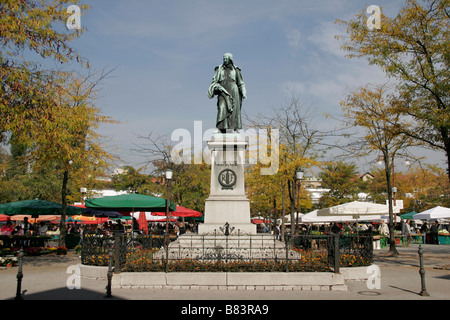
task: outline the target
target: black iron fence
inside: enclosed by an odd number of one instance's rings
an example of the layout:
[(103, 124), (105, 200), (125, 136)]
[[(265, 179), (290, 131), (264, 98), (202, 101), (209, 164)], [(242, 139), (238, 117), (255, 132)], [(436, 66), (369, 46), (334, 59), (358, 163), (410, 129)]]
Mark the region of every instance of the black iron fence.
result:
[[(261, 235), (206, 236), (195, 235), (185, 237), (169, 246), (170, 251), (166, 252), (165, 237), (157, 235), (132, 235), (118, 234), (112, 237), (107, 237), (87, 234), (82, 237), (82, 244), (81, 263), (88, 265), (107, 266), (111, 257), (116, 272), (145, 271), (186, 271), (190, 272), (221, 271), (283, 271), (287, 272), (304, 271), (330, 271), (339, 272), (340, 267), (366, 266), (373, 263), (373, 239), (372, 234), (341, 235), (337, 234), (319, 235), (308, 234), (285, 238), (280, 241), (275, 236)], [(175, 241), (177, 237), (171, 236), (169, 242)]]
[[(122, 270), (127, 260), (127, 254), (142, 251), (156, 252), (162, 249), (165, 243), (165, 237), (163, 236), (150, 234), (151, 235), (143, 235), (118, 233), (113, 236), (109, 236), (93, 234), (86, 234), (82, 236), (81, 247), (82, 245), (81, 256), (81, 263), (87, 265), (107, 266), (109, 262), (110, 247), (112, 250), (114, 262), (114, 266), (116, 270)], [(170, 236), (169, 241), (171, 242), (177, 239), (175, 236)]]

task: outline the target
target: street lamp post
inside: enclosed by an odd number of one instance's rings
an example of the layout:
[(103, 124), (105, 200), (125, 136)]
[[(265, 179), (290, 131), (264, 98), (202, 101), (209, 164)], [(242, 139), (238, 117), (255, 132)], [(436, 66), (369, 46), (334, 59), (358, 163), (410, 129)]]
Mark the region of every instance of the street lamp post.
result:
[(298, 168), (295, 173), (295, 177), (297, 184), (297, 206), (296, 221), (295, 230), (298, 231), (298, 218), (300, 203), (300, 194), (301, 180), (303, 179), (304, 175), (304, 171), (300, 168)]
[(84, 205), (85, 203), (87, 191), (87, 188), (83, 187), (80, 188), (81, 195), (82, 193), (81, 200), (82, 204)]
[(172, 178), (173, 173), (172, 170), (168, 170), (165, 172), (165, 176), (167, 184), (167, 189), (166, 210), (166, 221), (165, 240), (166, 260), (166, 272), (168, 271), (168, 267), (169, 249), (169, 227), (170, 217), (169, 205), (170, 199), (170, 185)]

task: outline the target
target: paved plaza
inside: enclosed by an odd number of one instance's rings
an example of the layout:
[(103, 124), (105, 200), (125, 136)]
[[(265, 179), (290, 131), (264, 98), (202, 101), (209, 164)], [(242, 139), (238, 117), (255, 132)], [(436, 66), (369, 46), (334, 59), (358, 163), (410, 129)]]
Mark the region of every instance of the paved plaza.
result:
[[(114, 300), (300, 300), (304, 299), (321, 300), (371, 300), (375, 299), (390, 300), (435, 300), (450, 299), (450, 245), (423, 245), (426, 287), (430, 297), (424, 297), (419, 294), (421, 290), (421, 282), (419, 270), (418, 244), (408, 247), (396, 247), (401, 254), (397, 257), (389, 257), (387, 248), (374, 251), (374, 263), (381, 268), (381, 288), (369, 290), (366, 281), (347, 281), (348, 291), (288, 291), (210, 290), (179, 290), (123, 289), (113, 289), (112, 295)], [(99, 300), (106, 299), (106, 280), (93, 280), (81, 279), (81, 289), (67, 289), (67, 283), (69, 278), (68, 267), (79, 263), (79, 258), (74, 252), (64, 256), (24, 257), (22, 291), (24, 300)], [(5, 300), (15, 299), (17, 284), (17, 267), (0, 268), (0, 299)]]

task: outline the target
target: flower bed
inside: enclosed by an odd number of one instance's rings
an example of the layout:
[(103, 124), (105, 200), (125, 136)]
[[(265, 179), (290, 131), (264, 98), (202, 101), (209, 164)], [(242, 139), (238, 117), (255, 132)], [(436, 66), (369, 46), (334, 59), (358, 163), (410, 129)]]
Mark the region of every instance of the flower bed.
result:
[[(281, 260), (262, 260), (240, 261), (233, 261), (225, 262), (224, 260), (214, 261), (205, 261), (189, 259), (169, 261), (168, 272), (286, 272), (286, 262)], [(124, 272), (161, 272), (165, 271), (165, 261), (153, 258), (153, 254), (159, 250), (154, 248), (145, 250), (134, 250), (126, 254), (126, 262), (122, 270)], [(302, 260), (297, 260), (289, 261), (288, 268), (288, 272), (327, 272), (331, 271), (331, 267), (328, 262), (328, 257), (326, 252), (320, 251), (307, 251), (300, 249), (294, 249), (301, 254)], [(340, 257), (340, 267), (352, 267), (367, 266), (371, 264), (370, 260), (350, 254), (342, 254)], [(96, 266), (108, 266), (109, 262), (109, 256), (105, 254), (87, 256), (85, 264)]]
[[(264, 260), (242, 261), (229, 261), (231, 262), (217, 261), (213, 262), (207, 261), (201, 261), (189, 259), (182, 260), (170, 261), (168, 267), (168, 272), (282, 272), (286, 271), (286, 263), (283, 261)], [(125, 272), (161, 272), (165, 271), (165, 263), (161, 260), (154, 260), (153, 262), (143, 265), (139, 263), (131, 262), (127, 262), (123, 270)], [(313, 266), (296, 261), (297, 262), (290, 262), (288, 266), (288, 272), (294, 272), (319, 271), (331, 271), (327, 266)]]
[(371, 265), (371, 261), (360, 256), (355, 255), (351, 254), (344, 254), (340, 255), (340, 267), (358, 267), (367, 266)]
[[(223, 260), (215, 261), (203, 261), (188, 259), (178, 260), (170, 261), (168, 267), (169, 272), (286, 272), (286, 262), (281, 260), (262, 260), (240, 261), (231, 261), (227, 262)], [(158, 272), (166, 270), (164, 261), (153, 259), (153, 254), (156, 250), (137, 250), (127, 254), (126, 262), (122, 271), (127, 272)], [(322, 252), (298, 250), (302, 256), (301, 260), (288, 261), (288, 272), (330, 272), (331, 268), (328, 263), (327, 252)], [(370, 261), (366, 261), (361, 257), (353, 255), (340, 255), (340, 262), (342, 267), (348, 267), (365, 266), (370, 265)], [(101, 257), (96, 265), (101, 265), (106, 266), (109, 260), (108, 257)]]

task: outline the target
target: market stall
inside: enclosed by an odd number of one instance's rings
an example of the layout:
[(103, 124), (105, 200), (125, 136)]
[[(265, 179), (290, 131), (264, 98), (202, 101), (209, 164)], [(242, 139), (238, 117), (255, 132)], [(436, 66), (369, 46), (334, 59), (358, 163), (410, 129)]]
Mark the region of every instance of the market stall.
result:
[(450, 208), (443, 207), (439, 206), (432, 208), (417, 214), (413, 215), (413, 219), (416, 220), (423, 220), (432, 221), (446, 219), (450, 219)]

